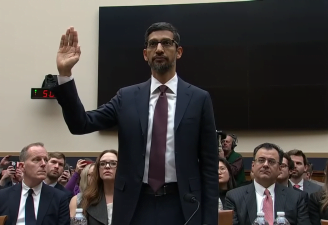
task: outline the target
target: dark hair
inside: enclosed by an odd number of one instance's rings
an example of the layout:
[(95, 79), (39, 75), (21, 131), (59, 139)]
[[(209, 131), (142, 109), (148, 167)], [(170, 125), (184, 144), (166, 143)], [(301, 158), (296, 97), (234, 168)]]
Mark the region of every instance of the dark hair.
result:
[(154, 23), (146, 30), (145, 35), (145, 45), (147, 45), (148, 40), (149, 36), (152, 32), (159, 31), (171, 31), (173, 34), (173, 40), (180, 45), (180, 36), (177, 30), (172, 24), (165, 22), (156, 22), (158, 23)]
[(60, 152), (51, 152), (49, 153), (48, 154), (48, 159), (50, 160), (51, 158), (62, 159), (64, 160), (64, 168), (66, 164), (66, 158), (64, 154)]
[(236, 184), (235, 180), (233, 176), (231, 167), (229, 163), (225, 158), (219, 157), (218, 159), (218, 163), (221, 162), (225, 165), (228, 171), (229, 175), (229, 179), (227, 185), (228, 190), (230, 190), (236, 188), (237, 185)]
[(19, 157), (19, 161), (21, 162), (25, 162), (27, 158), (28, 152), (28, 151), (31, 147), (38, 146), (44, 147), (44, 144), (40, 142), (35, 142), (37, 143), (32, 143), (26, 146), (22, 149)]
[(100, 177), (99, 171), (100, 161), (101, 157), (107, 153), (111, 153), (117, 156), (118, 158), (118, 151), (113, 149), (109, 150), (105, 150), (102, 152), (100, 154), (97, 158), (95, 163), (95, 167), (93, 173), (92, 182), (91, 182), (83, 193), (81, 204), (81, 205), (83, 209), (83, 213), (86, 214), (86, 210), (92, 205), (97, 205), (100, 201), (104, 192), (104, 186), (103, 181)]
[(278, 145), (271, 143), (265, 143), (261, 144), (255, 148), (253, 152), (253, 156), (254, 160), (256, 155), (259, 150), (260, 149), (265, 148), (263, 149), (270, 150), (274, 149), (278, 152), (279, 156), (279, 164), (281, 164), (283, 159), (284, 152), (282, 151)]
[(302, 151), (297, 149), (292, 149), (294, 150), (290, 150), (288, 153), (289, 156), (293, 156), (291, 155), (298, 156), (302, 156), (303, 158), (303, 163), (304, 165), (308, 165), (308, 163), (307, 159), (305, 155)]
[(294, 170), (295, 166), (294, 163), (291, 158), (288, 154), (288, 153), (285, 152), (283, 155), (283, 158), (286, 158), (288, 164), (287, 165), (289, 170)]

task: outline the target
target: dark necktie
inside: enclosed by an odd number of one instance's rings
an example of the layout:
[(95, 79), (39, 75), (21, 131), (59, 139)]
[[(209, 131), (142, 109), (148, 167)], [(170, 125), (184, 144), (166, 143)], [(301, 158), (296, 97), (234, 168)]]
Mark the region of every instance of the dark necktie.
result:
[(28, 194), (28, 196), (26, 200), (25, 207), (25, 225), (35, 225), (36, 223), (35, 213), (34, 208), (34, 202), (32, 194), (34, 193), (33, 189), (29, 189)]
[(168, 103), (166, 93), (168, 87), (164, 85), (159, 86), (160, 94), (155, 108), (153, 120), (152, 138), (151, 143), (150, 155), (149, 164), (148, 183), (152, 188), (156, 192), (160, 187), (164, 185), (165, 181), (165, 158), (166, 146), (167, 132), (168, 110)]

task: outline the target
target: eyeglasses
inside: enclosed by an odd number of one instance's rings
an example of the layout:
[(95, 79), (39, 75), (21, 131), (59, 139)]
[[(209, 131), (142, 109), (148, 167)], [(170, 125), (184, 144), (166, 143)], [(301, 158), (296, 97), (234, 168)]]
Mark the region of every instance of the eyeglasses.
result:
[(155, 40), (150, 40), (144, 44), (150, 49), (154, 49), (157, 48), (158, 44), (160, 43), (162, 47), (167, 48), (172, 47), (175, 43), (178, 47), (179, 46), (177, 42), (175, 40), (171, 39), (162, 39), (161, 41)]
[(219, 167), (218, 170), (221, 174), (222, 173), (226, 172), (227, 168), (225, 167)]
[(284, 163), (283, 163), (279, 166), (282, 168), (287, 168), (289, 166), (287, 165)]
[(105, 168), (108, 164), (110, 168), (116, 168), (117, 166), (117, 161), (111, 160), (113, 161), (100, 161), (99, 164), (100, 168)]
[(267, 159), (262, 157), (259, 158), (254, 160), (256, 162), (261, 165), (265, 163), (267, 161), (270, 166), (273, 166), (278, 163), (277, 162), (275, 159), (269, 159), (271, 158)]

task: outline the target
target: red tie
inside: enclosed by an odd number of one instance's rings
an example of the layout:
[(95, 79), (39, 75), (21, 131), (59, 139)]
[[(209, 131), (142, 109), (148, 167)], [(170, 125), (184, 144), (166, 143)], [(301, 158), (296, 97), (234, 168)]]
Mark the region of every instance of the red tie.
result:
[(153, 124), (151, 146), (150, 153), (149, 166), (148, 179), (148, 183), (152, 188), (156, 192), (160, 187), (164, 185), (165, 181), (165, 158), (166, 146), (167, 132), (168, 110), (168, 103), (166, 94), (167, 86), (163, 85), (159, 86), (160, 94), (157, 102), (155, 108), (153, 120)]
[(268, 189), (265, 189), (264, 194), (266, 195), (263, 201), (263, 213), (264, 211), (266, 221), (270, 224), (268, 225), (273, 225), (273, 220), (274, 222), (273, 215), (273, 202), (270, 193)]
[(298, 189), (300, 189), (301, 186), (297, 184), (295, 184), (294, 187)]

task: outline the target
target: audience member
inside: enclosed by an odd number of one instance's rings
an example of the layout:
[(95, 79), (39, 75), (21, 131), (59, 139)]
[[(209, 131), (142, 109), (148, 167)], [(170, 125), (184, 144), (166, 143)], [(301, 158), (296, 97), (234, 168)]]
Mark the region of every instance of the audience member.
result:
[(112, 218), (113, 200), (114, 188), (114, 184), (116, 172), (116, 168), (118, 163), (117, 152), (116, 150), (104, 150), (97, 159), (95, 165), (92, 181), (83, 193), (81, 202), (83, 210), (88, 220), (88, 225), (96, 225), (111, 224)]
[(91, 185), (91, 180), (93, 176), (94, 164), (90, 164), (86, 166), (85, 166), (81, 173), (80, 177), (79, 188), (80, 192), (71, 199), (69, 207), (70, 209), (70, 213), (71, 217), (74, 217), (76, 214), (76, 209), (79, 208), (83, 208), (81, 207), (82, 195), (85, 190), (86, 190), (87, 186)]
[(64, 154), (59, 152), (48, 153), (48, 162), (46, 166), (46, 171), (47, 175), (45, 181), (44, 179), (44, 183), (59, 190), (64, 192), (66, 194), (67, 198), (68, 205), (70, 201), (73, 196), (73, 194), (62, 186), (58, 181), (59, 177), (63, 174), (64, 170), (64, 166), (66, 161), (66, 158)]
[(224, 152), (224, 156), (230, 164), (231, 165), (232, 173), (234, 177), (237, 184), (238, 185), (239, 185), (246, 181), (245, 173), (244, 171), (243, 160), (242, 156), (238, 153), (234, 151), (234, 150), (237, 145), (237, 139), (236, 135), (232, 134), (228, 134), (225, 139), (222, 140), (222, 148)]
[(265, 219), (272, 225), (275, 218), (276, 212), (282, 211), (285, 212), (285, 216), (291, 225), (309, 225), (310, 223), (307, 206), (300, 193), (284, 186), (276, 183), (277, 178), (281, 172), (280, 165), (283, 159), (283, 153), (277, 145), (269, 143), (265, 143), (255, 147), (253, 155), (254, 159), (252, 163), (252, 170), (254, 173), (254, 183), (234, 189), (227, 193), (224, 209), (230, 210), (234, 210), (233, 223), (235, 225), (251, 225), (257, 216), (257, 212), (262, 211), (265, 213)]
[(66, 186), (68, 182), (71, 178), (72, 173), (71, 172), (69, 164), (66, 163), (65, 168), (62, 174), (61, 175), (58, 179), (58, 183), (62, 185), (64, 187)]
[(289, 180), (290, 176), (290, 175), (294, 169), (294, 162), (292, 161), (290, 156), (286, 153), (284, 153), (283, 156), (283, 160), (280, 166), (281, 168), (281, 172), (279, 176), (277, 178), (277, 183), (278, 183), (285, 186), (297, 191), (299, 191), (304, 199), (306, 204), (308, 203), (308, 194), (305, 192), (293, 186)]
[(232, 171), (229, 162), (225, 159), (220, 157), (219, 160), (218, 170), (219, 186), (219, 210), (223, 210), (223, 206), (225, 203), (225, 199), (227, 191), (234, 189), (236, 186), (236, 184), (233, 176), (232, 175)]
[(321, 186), (324, 186), (324, 183), (322, 182), (316, 181), (318, 180), (313, 180), (312, 178), (314, 167), (315, 166), (311, 163), (308, 163), (307, 169), (305, 173), (303, 175), (303, 179), (312, 182)]
[(46, 172), (45, 168), (48, 160), (48, 154), (42, 143), (33, 143), (23, 148), (20, 154), (20, 162), (22, 162), (23, 180), (22, 182), (9, 188), (0, 190), (0, 215), (9, 215), (6, 224), (10, 225), (14, 224), (21, 225), (37, 224), (56, 225), (70, 225), (69, 210), (66, 197), (63, 192), (44, 184), (43, 181), (46, 177)]
[(303, 173), (307, 170), (307, 166), (308, 164), (307, 159), (304, 153), (300, 150), (295, 149), (289, 151), (288, 154), (291, 158), (293, 161), (295, 166), (294, 169), (291, 174), (290, 181), (293, 186), (308, 193), (308, 195), (309, 195), (322, 189), (322, 187), (321, 186), (307, 180), (303, 180)]
[[(309, 214), (311, 222), (312, 225), (321, 225), (321, 219), (328, 220), (328, 176), (326, 172), (325, 175), (325, 182), (323, 187), (320, 191), (313, 193), (310, 195), (309, 204)], [(328, 159), (326, 162), (325, 171), (327, 171), (328, 167)]]
[(65, 188), (70, 191), (75, 195), (76, 195), (80, 192), (79, 187), (79, 185), (80, 175), (82, 171), (87, 164), (86, 160), (82, 159), (79, 159), (77, 162), (75, 171), (70, 180), (69, 179), (65, 187)]
[(23, 175), (22, 171), (20, 167), (16, 167), (16, 171), (15, 168), (12, 166), (8, 166), (7, 170), (5, 170), (3, 171), (3, 175), (1, 179), (0, 180), (0, 189), (4, 189), (5, 188), (10, 187), (17, 184), (22, 181), (23, 177)]

